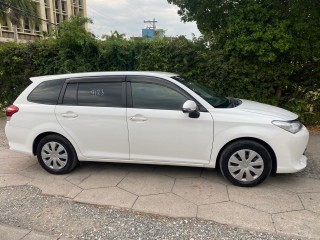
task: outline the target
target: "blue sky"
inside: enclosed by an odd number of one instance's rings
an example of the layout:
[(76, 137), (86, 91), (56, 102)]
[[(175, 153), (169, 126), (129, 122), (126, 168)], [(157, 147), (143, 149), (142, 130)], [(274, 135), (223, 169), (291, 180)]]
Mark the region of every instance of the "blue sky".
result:
[(171, 36), (184, 35), (189, 38), (191, 38), (193, 32), (198, 37), (200, 34), (195, 23), (182, 23), (178, 14), (177, 13), (178, 8), (174, 5), (169, 4), (166, 0), (87, 0), (87, 11), (88, 17), (92, 19), (94, 23), (93, 25), (89, 24), (89, 30), (93, 32), (95, 35), (100, 36), (103, 34), (110, 34), (110, 31), (116, 30), (121, 33), (125, 33), (128, 37), (137, 36), (141, 36), (141, 29), (145, 27), (144, 20), (152, 20), (154, 17), (157, 21), (157, 28), (161, 28), (166, 30), (166, 36)]

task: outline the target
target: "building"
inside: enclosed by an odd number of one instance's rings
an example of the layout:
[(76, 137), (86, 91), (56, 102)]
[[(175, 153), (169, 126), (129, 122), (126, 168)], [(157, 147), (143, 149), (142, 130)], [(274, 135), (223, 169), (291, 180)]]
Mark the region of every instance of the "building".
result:
[[(40, 39), (42, 32), (50, 33), (51, 29), (54, 25), (50, 23), (58, 24), (67, 19), (73, 15), (80, 14), (84, 17), (87, 17), (86, 4), (86, 0), (33, 0), (38, 4), (39, 14), (40, 18), (47, 21), (42, 21), (37, 25), (32, 24), (29, 19), (21, 18), (21, 24), (18, 28), (18, 36), (19, 41), (32, 41)], [(12, 25), (8, 18), (5, 24), (0, 25), (0, 41), (13, 41), (14, 36), (13, 31)]]
[(153, 40), (154, 38), (154, 30), (152, 29), (142, 29), (142, 38), (150, 38), (148, 39)]
[(155, 18), (152, 20), (148, 20), (143, 22), (149, 24), (146, 28), (142, 29), (142, 38), (146, 38), (150, 40), (159, 39), (164, 39), (165, 37), (165, 30), (163, 29), (157, 29), (156, 26), (157, 20), (156, 22)]

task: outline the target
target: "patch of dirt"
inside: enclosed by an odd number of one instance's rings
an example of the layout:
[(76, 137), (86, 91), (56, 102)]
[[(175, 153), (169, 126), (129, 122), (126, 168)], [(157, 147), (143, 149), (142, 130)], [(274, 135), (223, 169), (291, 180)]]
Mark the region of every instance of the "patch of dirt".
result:
[(315, 125), (311, 126), (308, 126), (307, 129), (309, 130), (310, 134), (315, 135), (320, 134), (320, 125)]

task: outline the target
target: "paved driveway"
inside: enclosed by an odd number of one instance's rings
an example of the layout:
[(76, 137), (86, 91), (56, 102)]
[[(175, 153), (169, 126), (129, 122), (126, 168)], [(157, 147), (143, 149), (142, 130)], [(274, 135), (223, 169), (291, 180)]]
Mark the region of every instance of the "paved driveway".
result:
[(308, 154), (311, 159), (309, 166), (306, 170), (298, 174), (272, 176), (263, 184), (254, 188), (241, 188), (230, 185), (216, 170), (198, 168), (106, 163), (84, 163), (70, 174), (59, 176), (49, 174), (40, 167), (34, 157), (29, 157), (9, 150), (3, 136), (3, 120), (0, 135), (0, 187), (20, 185), (30, 185), (40, 188), (44, 194), (59, 196), (71, 199), (75, 201), (99, 205), (108, 205), (145, 212), (175, 217), (195, 217), (203, 219), (213, 220), (217, 222), (261, 231), (274, 232), (313, 238), (320, 238), (320, 135), (311, 136), (308, 148)]

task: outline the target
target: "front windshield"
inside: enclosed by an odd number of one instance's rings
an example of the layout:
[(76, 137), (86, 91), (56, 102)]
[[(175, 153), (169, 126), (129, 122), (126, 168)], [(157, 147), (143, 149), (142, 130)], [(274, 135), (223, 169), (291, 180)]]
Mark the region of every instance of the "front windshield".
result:
[(200, 96), (210, 104), (214, 107), (226, 107), (229, 103), (228, 99), (224, 97), (222, 97), (218, 95), (213, 91), (202, 85), (193, 81), (187, 80), (179, 76), (174, 76), (173, 79), (178, 81), (196, 93)]

